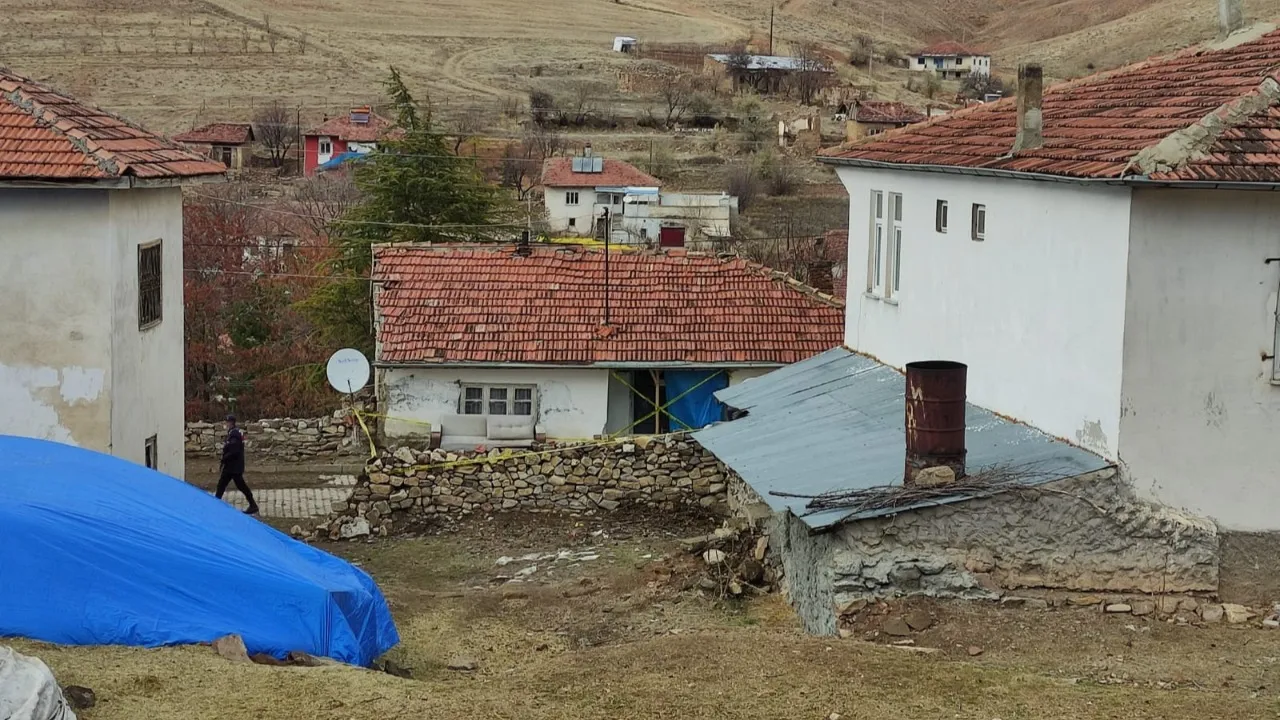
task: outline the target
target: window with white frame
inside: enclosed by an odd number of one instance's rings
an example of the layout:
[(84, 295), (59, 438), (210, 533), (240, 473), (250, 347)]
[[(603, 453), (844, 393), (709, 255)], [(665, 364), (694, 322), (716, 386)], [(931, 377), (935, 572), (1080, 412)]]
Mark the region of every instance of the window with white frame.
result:
[(936, 200), (935, 225), (937, 233), (946, 233), (948, 228), (948, 214), (949, 210), (947, 201), (943, 200)]
[(566, 205), (575, 206), (579, 204), (579, 191), (568, 191), (565, 195), (565, 201)]
[(333, 151), (331, 139), (327, 137), (321, 137), (318, 141), (318, 153), (321, 155), (331, 155)]
[(868, 268), (867, 291), (875, 296), (883, 293), (883, 283), (884, 279), (882, 261), (884, 253), (886, 222), (883, 191), (871, 190), (871, 222), (868, 253)]
[(890, 271), (887, 280), (886, 297), (891, 296), (901, 288), (901, 265), (902, 243), (903, 200), (901, 194), (889, 193), (890, 209), (890, 238), (891, 242), (889, 262)]
[(508, 385), (464, 385), (462, 389), (462, 403), (461, 412), (465, 415), (503, 415), (532, 416), (535, 410), (536, 388), (532, 386)]
[(986, 207), (982, 204), (973, 204), (971, 216), (971, 237), (973, 241), (981, 241), (985, 240), (986, 224)]

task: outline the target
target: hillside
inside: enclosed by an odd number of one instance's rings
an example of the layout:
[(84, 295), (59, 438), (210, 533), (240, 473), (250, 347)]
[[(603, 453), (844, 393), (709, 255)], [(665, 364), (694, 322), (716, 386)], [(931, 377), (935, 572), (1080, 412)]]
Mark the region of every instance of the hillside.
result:
[[(630, 34), (652, 43), (727, 43), (744, 38), (767, 39), (771, 0), (442, 0), (6, 0), (6, 22), (0, 24), (0, 65), (53, 82), (77, 95), (170, 132), (217, 119), (250, 118), (253, 108), (277, 96), (298, 107), (306, 123), (376, 97), (387, 65), (399, 66), (414, 87), (425, 88), (444, 114), (477, 105), (496, 118), (501, 107), (536, 87), (563, 87), (586, 77), (612, 93), (615, 74), (630, 58), (610, 51), (613, 35)], [(1214, 34), (1215, 3), (1210, 0), (784, 0), (775, 7), (775, 45), (781, 52), (791, 40), (814, 39), (842, 51), (861, 33), (904, 51), (941, 37), (964, 40), (993, 50), (997, 72), (1009, 72), (1025, 58), (1045, 62), (1050, 76), (1063, 77), (1103, 69), (1209, 38)], [(1257, 20), (1280, 14), (1275, 0), (1246, 0), (1248, 17)]]

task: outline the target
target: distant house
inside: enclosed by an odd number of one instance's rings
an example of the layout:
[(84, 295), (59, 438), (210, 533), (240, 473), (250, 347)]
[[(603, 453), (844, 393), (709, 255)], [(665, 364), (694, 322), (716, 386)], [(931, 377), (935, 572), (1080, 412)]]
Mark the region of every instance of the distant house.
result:
[(738, 198), (722, 193), (672, 193), (660, 192), (656, 194), (625, 195), (619, 222), (614, 225), (611, 240), (621, 243), (656, 245), (662, 247), (699, 247), (729, 237), (738, 213)]
[(8, 310), (0, 321), (0, 433), (57, 441), (111, 454), (182, 478), (184, 467), (183, 184), (224, 180), (225, 166), (109, 113), (84, 104), (48, 86), (0, 69), (0, 242), (8, 256), (0, 265), (0, 305)]
[(844, 304), (783, 275), (738, 258), (726, 259), (674, 250), (663, 252), (610, 252), (576, 246), (456, 247), (399, 244), (374, 248), (375, 376), (380, 407), (385, 408), (384, 435), (397, 439), (431, 432), (444, 447), (529, 444), (536, 436), (561, 439), (588, 438), (602, 434), (645, 434), (700, 427), (723, 418), (712, 392), (804, 359), (841, 342)]
[(255, 139), (252, 126), (247, 123), (213, 123), (173, 136), (173, 140), (192, 150), (219, 161), (228, 169), (239, 170), (247, 165), (252, 154), (252, 144)]
[(901, 102), (877, 101), (865, 101), (856, 103), (846, 123), (846, 139), (851, 142), (910, 124), (923, 121), (927, 118), (922, 112)]
[(972, 73), (990, 74), (991, 55), (956, 42), (944, 42), (934, 44), (908, 56), (908, 68), (915, 71), (930, 72), (938, 75), (945, 80), (960, 80)]
[(613, 51), (621, 53), (633, 53), (636, 49), (638, 40), (634, 37), (626, 36), (618, 36), (614, 38)]
[(773, 93), (785, 89), (785, 82), (800, 73), (815, 73), (833, 79), (835, 75), (834, 69), (818, 59), (786, 56), (756, 55), (709, 54), (704, 61), (704, 72), (709, 75), (729, 80), (735, 90), (745, 86), (762, 93)]
[(542, 182), (549, 229), (554, 233), (589, 237), (597, 234), (597, 221), (601, 222), (600, 232), (603, 237), (603, 219), (606, 209), (612, 218), (621, 218), (624, 213), (624, 198), (628, 196), (657, 195), (662, 182), (625, 162), (593, 155), (589, 146), (581, 157), (560, 157), (548, 159), (544, 164)]
[(365, 154), (376, 150), (379, 142), (395, 129), (393, 122), (374, 113), (368, 106), (352, 108), (347, 115), (331, 119), (304, 133), (304, 174), (313, 175), (318, 167), (345, 153)]

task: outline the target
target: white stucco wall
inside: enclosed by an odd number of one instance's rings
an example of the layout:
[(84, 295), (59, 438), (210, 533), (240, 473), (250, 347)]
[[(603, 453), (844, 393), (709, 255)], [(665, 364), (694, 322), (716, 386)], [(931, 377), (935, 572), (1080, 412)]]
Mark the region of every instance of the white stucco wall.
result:
[(5, 251), (5, 261), (0, 263), (0, 305), (5, 311), (0, 323), (0, 433), (53, 440), (105, 452), (110, 451), (111, 377), (111, 248), (108, 241), (108, 193), (94, 190), (0, 189), (0, 245)]
[(1123, 407), (1120, 431), (1120, 455), (1135, 489), (1164, 502), (1209, 516), (1230, 530), (1280, 530), (1280, 516), (1273, 502), (1280, 490), (1280, 386), (1271, 384), (1273, 347), (1277, 289), (1280, 285), (1280, 263), (1265, 264), (1267, 258), (1280, 257), (1280, 202), (1272, 192), (1142, 190), (1134, 192), (1124, 364)]
[[(143, 465), (145, 458), (145, 440), (157, 435), (157, 470), (181, 478), (184, 468), (184, 343), (182, 191), (178, 188), (112, 190), (109, 204), (110, 238), (113, 254), (111, 275), (114, 279), (112, 314), (115, 330), (112, 343), (112, 389), (111, 429), (113, 454)], [(163, 281), (162, 322), (145, 330), (139, 330), (138, 299), (138, 246), (162, 240)]]
[(588, 438), (604, 432), (609, 413), (609, 374), (607, 370), (592, 368), (513, 368), (509, 369), (441, 367), (437, 368), (382, 369), (378, 371), (380, 397), (385, 399), (387, 419), (383, 430), (389, 438), (423, 434), (423, 426), (409, 422), (397, 422), (395, 418), (430, 423), (437, 428), (443, 415), (458, 414), (462, 384), (488, 384), (536, 385), (538, 389), (537, 421), (549, 438)]
[[(544, 189), (544, 202), (547, 214), (549, 228), (552, 232), (588, 236), (592, 234), (595, 208), (595, 188), (566, 188), (557, 187)], [(567, 192), (578, 192), (580, 202), (574, 206), (566, 205)], [(569, 227), (569, 218), (575, 218), (575, 227)]]
[[(934, 173), (840, 168), (838, 174), (851, 195), (846, 345), (900, 368), (913, 361), (947, 359), (967, 363), (969, 401), (1031, 424), (1114, 459), (1118, 448), (1129, 194), (1124, 188), (1089, 188), (1073, 184), (972, 177)], [(903, 194), (902, 286), (892, 303), (866, 295), (872, 189)], [(971, 205), (976, 202), (987, 205), (986, 241), (974, 242), (970, 234)], [(935, 202), (941, 199), (949, 202), (949, 229), (944, 235), (935, 231)]]

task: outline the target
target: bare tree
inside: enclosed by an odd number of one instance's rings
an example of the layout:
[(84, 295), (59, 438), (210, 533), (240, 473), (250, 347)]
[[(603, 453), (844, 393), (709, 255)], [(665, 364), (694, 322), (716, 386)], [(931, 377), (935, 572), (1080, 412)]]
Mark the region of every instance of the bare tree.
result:
[(298, 31), (297, 40), (299, 47), (300, 54), (305, 54), (308, 46), (308, 31), (300, 28)]
[(504, 148), (501, 167), (501, 177), (502, 185), (515, 190), (519, 199), (524, 201), (540, 174), (539, 161), (536, 157), (538, 150), (527, 136), (522, 142), (508, 142)]
[(735, 91), (748, 78), (752, 55), (748, 52), (745, 44), (739, 44), (729, 53), (726, 64), (727, 71), (733, 82)]
[(797, 67), (791, 78), (790, 85), (796, 92), (801, 103), (807, 105), (811, 104), (818, 92), (828, 80), (829, 70), (826, 64), (826, 59), (816, 44), (811, 42), (806, 42), (798, 45), (794, 56), (797, 61)]
[(263, 24), (268, 44), (272, 54), (276, 53), (276, 49), (278, 38), (272, 27), (269, 14), (263, 13)]
[(566, 148), (566, 143), (562, 134), (552, 128), (535, 125), (526, 133), (523, 142), (529, 146), (532, 152), (531, 157), (536, 159), (539, 166), (547, 159), (563, 153)]
[(874, 48), (874, 43), (872, 37), (866, 34), (860, 34), (854, 38), (854, 41), (849, 54), (850, 60), (850, 64), (855, 66), (866, 65), (872, 60)]
[(674, 123), (680, 121), (695, 93), (695, 84), (686, 74), (677, 73), (663, 75), (658, 90), (659, 95), (662, 100), (665, 111), (664, 125), (669, 127)]
[(483, 108), (476, 106), (471, 106), (464, 109), (462, 113), (453, 122), (454, 140), (454, 155), (459, 153), (462, 145), (468, 140), (485, 130), (488, 122), (488, 114)]
[(588, 80), (578, 80), (571, 84), (567, 107), (563, 109), (566, 115), (565, 119), (578, 126), (584, 125), (592, 115), (596, 114), (597, 110), (595, 103), (602, 91), (601, 87), (598, 83)]
[(961, 84), (960, 93), (964, 97), (981, 100), (988, 94), (997, 93), (1004, 95), (1005, 87), (1003, 81), (998, 77), (985, 72), (971, 72)]
[(316, 238), (326, 238), (334, 222), (345, 214), (360, 201), (360, 193), (356, 187), (351, 173), (320, 173), (304, 181), (297, 186), (294, 197), (301, 220)]
[(256, 139), (269, 151), (273, 167), (280, 168), (297, 141), (300, 130), (296, 121), (296, 114), (279, 100), (273, 100), (255, 113), (254, 122)]

